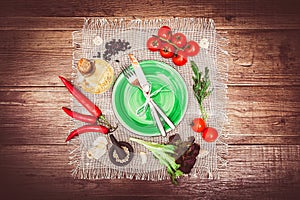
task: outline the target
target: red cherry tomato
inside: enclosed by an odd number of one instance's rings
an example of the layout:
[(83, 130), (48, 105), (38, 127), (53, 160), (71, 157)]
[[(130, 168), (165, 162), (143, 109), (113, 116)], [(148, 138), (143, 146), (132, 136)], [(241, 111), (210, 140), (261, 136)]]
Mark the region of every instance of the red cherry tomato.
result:
[(192, 127), (193, 131), (194, 131), (199, 133), (203, 131), (206, 127), (205, 121), (201, 118), (195, 118), (192, 123)]
[(160, 53), (162, 57), (167, 58), (171, 58), (173, 55), (175, 50), (174, 46), (170, 45), (172, 44), (166, 43), (165, 43), (160, 50)]
[(169, 41), (170, 39), (171, 41), (172, 36), (172, 32), (170, 27), (166, 26), (162, 26), (158, 31), (158, 35), (159, 37)]
[(192, 41), (187, 42), (186, 47), (185, 45), (184, 52), (189, 56), (194, 56), (198, 54), (200, 49), (200, 48), (197, 42), (190, 40)]
[(172, 60), (174, 64), (178, 66), (182, 66), (182, 65), (186, 64), (187, 60), (187, 55), (183, 52), (185, 51), (180, 51), (182, 50), (178, 51), (173, 57)]
[(172, 37), (171, 39), (172, 43), (176, 45), (177, 47), (182, 48), (186, 45), (187, 39), (186, 41), (186, 36), (184, 34), (180, 33), (175, 33)]
[(211, 127), (206, 127), (208, 128), (205, 128), (203, 132), (202, 137), (206, 142), (213, 142), (217, 139), (218, 135), (218, 134), (217, 130)]
[(149, 50), (155, 52), (153, 51), (157, 51), (161, 49), (161, 47), (162, 43), (160, 39), (156, 37), (152, 37), (148, 39), (147, 43), (147, 47)]

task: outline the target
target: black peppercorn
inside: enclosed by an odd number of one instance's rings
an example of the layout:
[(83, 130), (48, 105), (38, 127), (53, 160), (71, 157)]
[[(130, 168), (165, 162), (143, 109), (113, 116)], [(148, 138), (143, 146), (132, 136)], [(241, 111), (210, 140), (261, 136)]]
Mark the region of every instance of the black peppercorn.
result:
[(130, 43), (120, 39), (116, 40), (117, 39), (112, 39), (112, 40), (106, 43), (105, 46), (106, 49), (103, 54), (103, 58), (110, 61), (112, 56), (117, 54), (121, 51), (125, 51), (131, 48)]

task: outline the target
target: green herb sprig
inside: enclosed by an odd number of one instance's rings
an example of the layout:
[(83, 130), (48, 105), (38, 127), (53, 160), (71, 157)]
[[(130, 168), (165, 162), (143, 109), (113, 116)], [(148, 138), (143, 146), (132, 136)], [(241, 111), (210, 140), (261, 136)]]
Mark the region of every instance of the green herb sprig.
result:
[(163, 166), (164, 164), (167, 168), (167, 171), (171, 178), (171, 180), (173, 184), (177, 184), (178, 183), (176, 178), (183, 175), (183, 172), (179, 169), (181, 164), (177, 164), (174, 157), (172, 156), (177, 155), (175, 151), (176, 147), (174, 145), (170, 144), (160, 144), (152, 142), (148, 142), (140, 139), (134, 138), (130, 138), (130, 140), (138, 143), (145, 146), (147, 149), (153, 153), (154, 157), (158, 159)]
[(208, 117), (208, 116), (203, 105), (203, 103), (204, 99), (212, 93), (213, 89), (209, 89), (211, 83), (209, 79), (209, 70), (206, 66), (205, 68), (204, 77), (203, 75), (194, 61), (191, 61), (191, 67), (193, 71), (194, 75), (192, 78), (194, 82), (193, 87), (194, 94), (199, 104), (202, 117), (204, 121), (206, 121)]

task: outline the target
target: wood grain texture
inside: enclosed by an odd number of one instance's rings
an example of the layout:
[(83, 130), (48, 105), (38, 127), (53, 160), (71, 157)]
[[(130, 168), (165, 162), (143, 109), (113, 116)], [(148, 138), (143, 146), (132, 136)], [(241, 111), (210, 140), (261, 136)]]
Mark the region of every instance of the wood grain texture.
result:
[[(226, 49), (230, 54), (228, 61), (228, 84), (237, 85), (300, 85), (299, 78), (300, 72), (299, 68), (300, 62), (300, 38), (298, 37), (300, 30), (288, 30), (284, 31), (280, 30), (272, 31), (268, 30), (264, 31), (244, 30), (229, 30), (225, 35), (230, 43)], [(6, 60), (5, 65), (0, 65), (0, 85), (5, 86), (51, 86), (62, 85), (56, 75), (61, 75), (70, 76), (72, 63), (72, 31), (0, 31), (0, 42), (3, 46), (0, 50), (0, 60)], [(45, 73), (49, 76), (43, 77), (39, 76)], [(15, 76), (9, 76), (13, 72)]]
[[(173, 186), (168, 180), (157, 182), (150, 182), (130, 180), (94, 180), (90, 181), (82, 180), (72, 180), (69, 175), (72, 167), (67, 165), (68, 157), (65, 153), (68, 149), (67, 145), (3, 145), (1, 147), (1, 166), (0, 171), (6, 170), (6, 174), (3, 174), (2, 179), (7, 177), (7, 183), (22, 186), (19, 191), (31, 199), (36, 199), (48, 197), (50, 199), (67, 199), (71, 198), (80, 199), (88, 197), (93, 199), (100, 196), (105, 197), (144, 197), (161, 199), (177, 197), (181, 199), (189, 197), (192, 198), (216, 199), (214, 198), (222, 199), (227, 197), (236, 198), (242, 195), (244, 199), (250, 199), (256, 197), (260, 199), (269, 197), (281, 199), (292, 195), (287, 192), (299, 193), (299, 178), (300, 172), (298, 166), (300, 163), (299, 159), (300, 149), (300, 145), (288, 145), (284, 146), (276, 145), (241, 145), (229, 146), (228, 160), (230, 161), (226, 170), (220, 172), (221, 179), (213, 181), (209, 180), (200, 180), (196, 178), (184, 178), (180, 180), (181, 185)], [(16, 184), (11, 180), (11, 176), (16, 178), (20, 181)], [(10, 193), (14, 196), (19, 194)]]
[[(299, 199), (300, 183), (300, 106), (300, 84), (299, 80), (300, 70), (300, 40), (299, 36), (300, 26), (299, 4), (293, 0), (280, 1), (270, 0), (200, 1), (158, 0), (122, 1), (118, 0), (104, 1), (85, 0), (81, 1), (52, 0), (48, 1), (36, 0), (13, 0), (0, 2), (0, 131), (0, 199), (154, 199)], [(59, 108), (70, 105), (70, 96), (57, 77), (59, 75), (71, 78), (72, 44), (72, 31), (82, 29), (84, 17), (124, 17), (129, 20), (135, 18), (147, 19), (173, 17), (200, 17), (213, 18), (219, 33), (228, 38), (229, 44), (226, 49), (229, 53), (228, 68), (228, 93), (227, 110), (230, 124), (224, 130), (227, 136), (224, 140), (228, 143), (227, 170), (220, 170), (221, 180), (201, 180), (191, 177), (182, 179), (179, 186), (172, 186), (169, 180), (156, 182), (120, 179), (108, 180), (74, 180), (70, 174), (72, 167), (68, 165), (68, 152), (72, 147), (64, 143), (64, 139), (73, 125), (68, 117)]]
[[(42, 1), (30, 0), (26, 1), (18, 0), (13, 0), (9, 1), (2, 1), (0, 4), (0, 17), (6, 18), (2, 22), (0, 28), (29, 28), (33, 29), (46, 27), (49, 28), (68, 29), (73, 28), (77, 29), (83, 26), (77, 22), (75, 17), (132, 17), (136, 18), (155, 17), (159, 18), (164, 17), (201, 17), (212, 18), (216, 20), (218, 27), (230, 29), (299, 29), (300, 21), (298, 16), (299, 6), (296, 0), (276, 1), (272, 0), (262, 1), (258, 0), (216, 1), (204, 0), (206, 1), (196, 1), (198, 0), (186, 1), (175, 0), (169, 1), (159, 0), (121, 1), (96, 1), (84, 0), (79, 2), (74, 0), (64, 1)], [(44, 23), (39, 22), (35, 25), (35, 21), (34, 17), (43, 17)], [(9, 23), (12, 19), (14, 23)]]
[[(300, 21), (298, 17), (293, 16), (288, 19), (284, 18), (284, 16), (273, 16), (267, 15), (261, 18), (262, 13), (259, 13), (260, 18), (254, 18), (251, 16), (237, 16), (228, 14), (224, 16), (217, 14), (209, 16), (201, 15), (190, 15), (186, 17), (210, 18), (214, 20), (217, 30), (284, 30), (299, 30)], [(96, 16), (74, 17), (21, 17), (17, 16), (13, 17), (0, 17), (0, 30), (61, 30), (61, 31), (65, 30), (74, 31), (82, 28), (85, 18), (100, 17), (106, 17), (102, 15)], [(152, 16), (150, 12), (149, 15), (143, 16), (136, 16), (130, 17), (123, 15), (117, 15), (113, 18), (121, 18), (126, 20), (139, 19), (147, 20), (148, 19), (162, 19), (172, 17), (184, 17), (174, 13), (171, 17), (170, 15), (166, 16), (167, 15), (161, 13), (161, 16)], [(201, 13), (198, 10), (194, 12), (197, 12)]]

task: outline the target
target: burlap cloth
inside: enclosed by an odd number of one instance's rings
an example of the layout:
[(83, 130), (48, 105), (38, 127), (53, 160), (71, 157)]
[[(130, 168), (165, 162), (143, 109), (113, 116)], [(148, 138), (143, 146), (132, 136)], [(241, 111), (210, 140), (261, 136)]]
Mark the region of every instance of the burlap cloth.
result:
[[(175, 68), (182, 76), (187, 86), (188, 92), (188, 107), (183, 119), (174, 131), (169, 132), (168, 135), (179, 133), (183, 140), (190, 136), (195, 136), (196, 142), (200, 144), (201, 150), (196, 163), (192, 171), (189, 176), (212, 179), (220, 177), (218, 171), (225, 169), (227, 163), (224, 157), (227, 152), (227, 146), (223, 141), (225, 136), (222, 130), (227, 122), (226, 111), (226, 88), (227, 72), (226, 51), (222, 50), (227, 41), (218, 35), (214, 25), (214, 21), (210, 19), (194, 18), (180, 18), (144, 20), (136, 19), (132, 20), (126, 19), (119, 19), (90, 18), (85, 20), (83, 30), (73, 32), (73, 44), (74, 48), (73, 61), (73, 82), (77, 87), (80, 76), (76, 69), (76, 65), (79, 59), (83, 57), (92, 59), (100, 56), (100, 59), (104, 59), (103, 54), (105, 51), (105, 43), (114, 39), (119, 39), (124, 40), (130, 43), (131, 48), (125, 51), (121, 51), (117, 54), (113, 56), (109, 62), (114, 69), (115, 73), (115, 78), (117, 78), (120, 72), (120, 65), (126, 66), (130, 65), (127, 54), (132, 52), (139, 61), (151, 59), (164, 62)], [(111, 102), (112, 96), (112, 89), (102, 94), (94, 95), (81, 91), (99, 107), (100, 107), (106, 118), (120, 127), (113, 134), (118, 140), (130, 142), (134, 148), (136, 152), (143, 151), (147, 153), (147, 164), (142, 164), (140, 155), (136, 153), (132, 161), (126, 166), (119, 167), (111, 163), (107, 152), (99, 159), (89, 159), (86, 154), (87, 150), (91, 147), (94, 141), (101, 134), (97, 133), (85, 133), (74, 139), (68, 144), (74, 146), (74, 150), (70, 152), (70, 162), (74, 167), (72, 173), (74, 177), (82, 179), (101, 179), (124, 178), (147, 180), (161, 180), (169, 178), (165, 166), (163, 166), (142, 146), (136, 143), (129, 141), (129, 137), (135, 137), (154, 142), (163, 143), (168, 142), (168, 137), (144, 137), (138, 136), (130, 132), (121, 125), (117, 120), (113, 111)], [(190, 127), (193, 118), (201, 116), (198, 104), (194, 97), (192, 87), (193, 83), (192, 78), (192, 72), (189, 61), (184, 67), (178, 67), (173, 64), (171, 59), (162, 58), (159, 53), (150, 52), (146, 47), (146, 40), (153, 35), (157, 35), (157, 30), (164, 25), (170, 26), (173, 32), (180, 32), (186, 35), (189, 40), (193, 40), (199, 43), (204, 41), (208, 42), (207, 48), (201, 48), (199, 55), (188, 60), (193, 60), (199, 67), (202, 72), (205, 66), (209, 67), (209, 75), (213, 92), (205, 101), (204, 104), (209, 117), (207, 123), (218, 130), (220, 136), (216, 142), (210, 143), (203, 141), (200, 134), (194, 133)], [(78, 102), (71, 97), (71, 105), (72, 109), (80, 113), (89, 114)], [(83, 125), (81, 121), (74, 120), (74, 129)], [(103, 44), (95, 45), (95, 37), (103, 39)], [(114, 61), (118, 59), (120, 63)]]

